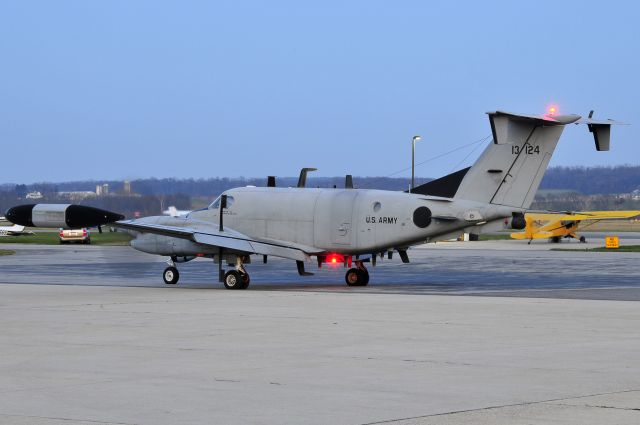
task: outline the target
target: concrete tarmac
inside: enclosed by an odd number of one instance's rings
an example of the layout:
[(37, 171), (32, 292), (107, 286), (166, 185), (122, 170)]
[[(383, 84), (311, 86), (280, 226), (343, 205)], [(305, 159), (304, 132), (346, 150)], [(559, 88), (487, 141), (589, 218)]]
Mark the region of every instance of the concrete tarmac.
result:
[(461, 246), (440, 244), (410, 251), (413, 264), (402, 265), (397, 258), (370, 269), (372, 281), (367, 288), (348, 288), (344, 283), (344, 268), (323, 268), (310, 279), (298, 277), (290, 261), (277, 260), (251, 265), (252, 285), (248, 291), (226, 291), (215, 280), (215, 267), (209, 260), (180, 265), (181, 282), (173, 288), (161, 283), (162, 262), (126, 247), (0, 246), (16, 250), (16, 255), (0, 257), (0, 424), (364, 424), (377, 423), (412, 424), (570, 424), (640, 424), (640, 327), (638, 254), (553, 251), (500, 241)]
[[(524, 241), (451, 242), (429, 244), (409, 251), (410, 264), (402, 264), (397, 255), (391, 260), (379, 260), (376, 267), (368, 266), (371, 278), (367, 288), (347, 288), (344, 282), (345, 269), (342, 265), (317, 267), (314, 263), (308, 263), (307, 269), (316, 275), (302, 278), (297, 274), (294, 262), (271, 257), (267, 264), (262, 264), (261, 257), (254, 257), (255, 264), (246, 266), (251, 275), (251, 290), (277, 290), (384, 293), (471, 295), (632, 300), (640, 300), (640, 280), (638, 276), (638, 253), (606, 252), (585, 252), (583, 249), (603, 245), (594, 239), (585, 245), (577, 242), (554, 244), (536, 240), (531, 246)], [(0, 283), (107, 285), (112, 286), (149, 286), (172, 289), (163, 284), (161, 273), (166, 266), (164, 258), (138, 252), (129, 247), (8, 245), (7, 249), (18, 249), (15, 256), (0, 257), (1, 274)], [(223, 286), (217, 282), (217, 265), (210, 260), (199, 259), (185, 264), (178, 264), (181, 276), (178, 286), (184, 288), (206, 288), (223, 290)], [(640, 244), (640, 240), (633, 239), (624, 241), (627, 245)], [(576, 251), (552, 251), (556, 248), (571, 249)]]

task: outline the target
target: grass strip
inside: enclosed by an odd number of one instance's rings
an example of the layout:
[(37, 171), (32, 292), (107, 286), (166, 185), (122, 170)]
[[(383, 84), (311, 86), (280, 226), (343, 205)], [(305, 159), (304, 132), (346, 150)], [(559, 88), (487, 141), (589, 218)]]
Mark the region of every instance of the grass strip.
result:
[[(33, 234), (6, 237), (0, 238), (0, 243), (38, 244), (45, 245), (57, 245), (61, 243), (57, 232), (37, 232)], [(90, 232), (91, 244), (94, 245), (128, 245), (132, 238), (129, 234), (121, 232), (104, 232), (101, 234), (97, 232)]]

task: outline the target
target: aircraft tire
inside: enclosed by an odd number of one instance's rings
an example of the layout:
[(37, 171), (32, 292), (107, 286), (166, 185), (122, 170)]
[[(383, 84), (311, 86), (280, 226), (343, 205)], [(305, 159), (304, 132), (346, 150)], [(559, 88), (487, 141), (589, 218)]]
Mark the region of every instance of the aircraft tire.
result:
[(249, 287), (250, 281), (250, 277), (248, 273), (241, 273), (242, 283), (242, 287), (238, 289), (246, 289)]
[(586, 239), (585, 236), (580, 236), (579, 241), (582, 243), (586, 243)]
[(366, 286), (369, 281), (369, 273), (365, 270), (361, 270), (356, 268), (352, 268), (347, 271), (345, 276), (345, 280), (348, 286)]
[(163, 279), (166, 285), (167, 284), (175, 284), (178, 282), (179, 278), (179, 273), (176, 267), (170, 266), (165, 269), (163, 273)]
[(358, 271), (356, 268), (352, 268), (347, 271), (347, 272), (345, 276), (345, 280), (348, 286), (358, 286), (359, 276)]
[(369, 282), (369, 274), (367, 270), (358, 270), (359, 280), (359, 285), (357, 286), (367, 286)]
[(234, 290), (241, 289), (246, 289), (243, 279), (240, 273), (236, 270), (230, 270), (225, 273), (224, 280), (224, 285), (226, 289)]

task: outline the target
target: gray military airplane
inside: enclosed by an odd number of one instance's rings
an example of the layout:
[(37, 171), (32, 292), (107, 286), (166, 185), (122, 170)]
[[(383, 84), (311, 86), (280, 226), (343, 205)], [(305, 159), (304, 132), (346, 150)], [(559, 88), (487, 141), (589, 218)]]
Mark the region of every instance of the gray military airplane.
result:
[[(128, 220), (118, 214), (78, 205), (23, 205), (9, 209), (5, 216), (13, 223), (29, 226), (82, 227), (106, 224), (133, 232), (136, 236), (130, 245), (140, 251), (170, 257), (162, 278), (166, 284), (176, 284), (180, 278), (176, 264), (202, 257), (213, 259), (218, 264), (219, 278), (227, 289), (247, 289), (250, 279), (245, 264), (250, 263), (250, 255), (272, 256), (295, 260), (300, 275), (309, 275), (304, 265), (315, 256), (319, 267), (324, 263), (343, 263), (348, 269), (345, 279), (348, 286), (365, 286), (370, 281), (366, 263), (375, 266), (377, 257), (397, 251), (404, 263), (409, 262), (407, 248), (414, 245), (446, 239), (463, 231), (477, 233), (507, 219), (512, 229), (523, 229), (526, 225), (524, 214), (529, 208), (565, 126), (574, 123), (585, 123), (594, 136), (597, 151), (609, 150), (611, 120), (596, 121), (592, 119), (593, 110), (586, 120), (577, 115), (527, 115), (496, 111), (488, 114), (494, 139), (474, 165), (404, 192), (362, 189), (354, 189), (349, 175), (344, 189), (305, 188), (307, 172), (315, 169), (302, 169), (297, 188), (276, 187), (274, 177), (269, 177), (267, 187), (244, 187), (227, 190), (206, 208), (177, 217), (157, 216)], [(225, 274), (222, 261), (235, 266)]]

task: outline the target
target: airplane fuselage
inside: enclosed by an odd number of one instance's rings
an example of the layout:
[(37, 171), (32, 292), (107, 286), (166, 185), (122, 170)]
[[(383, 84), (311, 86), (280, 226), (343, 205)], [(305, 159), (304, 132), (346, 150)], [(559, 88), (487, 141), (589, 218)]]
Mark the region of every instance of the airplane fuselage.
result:
[[(402, 248), (439, 239), (443, 236), (477, 224), (510, 217), (515, 208), (462, 200), (432, 197), (401, 192), (363, 189), (262, 188), (256, 187), (244, 187), (226, 191), (228, 206), (223, 212), (223, 225), (254, 239), (273, 241), (284, 241), (301, 246), (308, 252), (334, 252), (344, 254), (358, 254), (382, 252), (388, 249)], [(169, 255), (189, 255), (215, 253), (190, 241), (157, 235), (143, 235), (131, 245), (143, 251)], [(184, 217), (149, 217), (138, 220), (142, 222), (199, 229), (204, 231), (208, 228), (218, 229), (220, 212), (217, 200), (206, 209), (194, 211)]]

